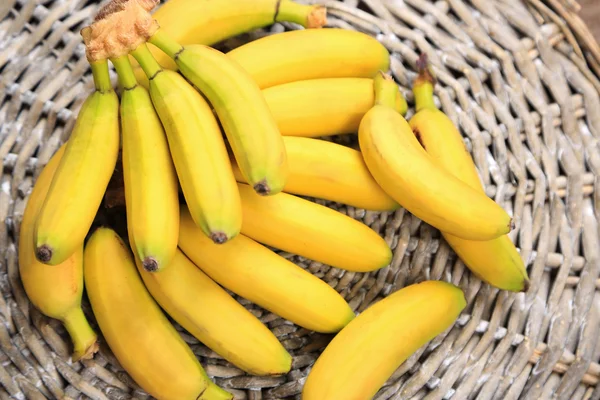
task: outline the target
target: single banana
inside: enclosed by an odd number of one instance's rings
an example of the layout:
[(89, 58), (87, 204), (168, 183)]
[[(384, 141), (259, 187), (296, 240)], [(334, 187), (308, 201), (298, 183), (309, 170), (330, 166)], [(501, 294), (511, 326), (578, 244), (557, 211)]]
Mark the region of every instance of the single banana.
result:
[[(323, 78), (290, 82), (264, 89), (263, 94), (282, 135), (287, 136), (319, 137), (332, 135), (357, 133), (362, 117), (374, 104), (374, 95), (373, 78)], [(407, 109), (407, 104), (401, 93), (397, 90), (395, 107), (397, 111), (404, 115)]]
[(407, 121), (393, 108), (397, 87), (389, 75), (380, 74), (375, 78), (376, 104), (365, 115), (359, 127), (359, 144), (368, 169), (382, 188), (402, 206), (417, 217), (441, 231), (469, 240), (488, 240), (496, 238), (509, 232), (512, 227), (512, 220), (500, 206), (484, 194), (472, 188), (441, 167), (429, 156), (416, 139)]
[(104, 61), (90, 62), (95, 84), (95, 90), (83, 103), (73, 130), (50, 186), (48, 192), (35, 223), (33, 239), (37, 259), (45, 264), (54, 265), (60, 264), (68, 258), (82, 245), (95, 217), (117, 162), (120, 138), (119, 129), (119, 100), (111, 85), (108, 69), (108, 62)]
[(452, 325), (466, 305), (466, 301), (463, 292), (454, 285), (440, 281), (425, 281), (399, 290), (369, 307), (337, 334), (316, 361), (308, 375), (302, 393), (302, 400), (361, 400), (372, 399), (385, 382), (404, 361), (420, 348)]
[(84, 271), (86, 290), (97, 322), (108, 345), (122, 366), (141, 388), (156, 398), (179, 400), (205, 398), (200, 396), (206, 391), (210, 381), (195, 355), (163, 313), (158, 304), (154, 301), (136, 270), (135, 262), (129, 249), (116, 232), (108, 228), (98, 228), (91, 236), (84, 249)]
[(178, 249), (169, 268), (158, 273), (151, 273), (144, 270), (138, 259), (136, 264), (146, 286), (151, 294), (164, 310), (184, 328), (200, 341), (234, 365), (252, 375), (280, 375), (289, 372), (291, 365), (291, 357), (271, 331), (216, 283), (192, 263), (182, 252)]
[[(289, 162), (290, 174), (283, 191), (289, 193), (333, 201), (363, 209), (381, 211), (391, 211), (396, 209), (400, 206), (383, 191), (371, 175), (365, 164), (360, 152), (349, 147), (318, 139), (291, 136), (284, 139)], [(239, 182), (246, 183), (235, 161), (231, 160), (235, 177)]]
[(20, 228), (18, 254), (20, 276), (26, 293), (32, 304), (46, 316), (60, 320), (67, 330), (73, 343), (74, 350), (72, 357), (73, 361), (91, 357), (98, 350), (97, 335), (90, 326), (81, 308), (81, 300), (84, 286), (83, 271), (83, 244), (78, 247), (72, 255), (60, 264), (50, 267), (38, 261), (35, 256), (33, 245), (33, 225), (50, 185), (53, 176), (64, 153), (64, 144), (52, 157), (43, 169), (36, 181), (27, 202)]
[(168, 266), (177, 248), (179, 213), (178, 180), (162, 125), (147, 90), (137, 84), (127, 55), (111, 60), (117, 70), (122, 90), (120, 109), (122, 136), (122, 157), (128, 231), (131, 243), (136, 243), (134, 250), (147, 271), (158, 271)]
[(250, 301), (300, 326), (313, 331), (325, 333), (338, 332), (354, 318), (354, 313), (341, 295), (325, 282), (298, 266), (251, 239), (241, 234), (224, 245), (217, 246), (205, 238), (193, 223), (187, 210), (181, 208), (179, 246), (188, 257), (211, 278), (225, 288)]
[(244, 69), (218, 50), (202, 45), (188, 46), (184, 47), (170, 38), (168, 34), (159, 29), (148, 40), (175, 60), (180, 71), (208, 100), (214, 108), (241, 171), (256, 192), (262, 195), (272, 195), (280, 192), (285, 184), (288, 174), (288, 167), (284, 144), (276, 123), (268, 107), (260, 89)]
[(218, 122), (206, 100), (178, 73), (161, 68), (151, 55), (146, 45), (142, 44), (132, 54), (140, 63), (150, 80), (150, 93), (153, 104), (163, 124), (168, 141), (171, 155), (185, 199), (195, 222), (209, 238), (216, 243), (223, 243), (237, 235), (240, 230), (242, 217), (240, 200), (226, 147)]
[[(441, 166), (475, 190), (485, 194), (484, 187), (481, 182), (474, 162), (465, 146), (462, 136), (449, 118), (441, 111), (437, 109), (433, 99), (433, 92), (435, 80), (428, 67), (426, 56), (421, 56), (419, 65), (421, 71), (413, 86), (416, 103), (416, 114), (410, 119), (409, 123), (413, 131), (428, 154)], [(469, 269), (478, 277), (494, 286), (504, 290), (517, 291), (527, 291), (529, 284), (528, 275), (521, 257), (508, 235), (504, 235), (489, 241), (470, 241), (442, 232), (445, 239)]]
[(346, 215), (325, 206), (285, 193), (265, 198), (254, 193), (248, 185), (239, 184), (243, 213), (242, 234), (266, 245), (311, 259), (334, 267), (357, 272), (366, 272), (383, 268), (391, 262), (392, 251), (383, 238), (366, 225)]

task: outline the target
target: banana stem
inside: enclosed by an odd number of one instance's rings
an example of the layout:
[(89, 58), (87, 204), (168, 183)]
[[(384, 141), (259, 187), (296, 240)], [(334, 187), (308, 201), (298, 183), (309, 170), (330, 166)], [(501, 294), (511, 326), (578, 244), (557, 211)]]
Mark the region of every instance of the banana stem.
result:
[(390, 75), (381, 71), (374, 77), (375, 104), (382, 105), (395, 109), (396, 104), (396, 100), (398, 88), (393, 79)]
[(429, 65), (427, 56), (424, 52), (419, 58), (417, 62), (417, 67), (419, 73), (413, 84), (413, 93), (415, 98), (416, 110), (417, 112), (423, 109), (437, 109), (434, 100), (434, 91), (435, 79), (430, 69), (430, 65)]
[(149, 42), (156, 46), (164, 52), (171, 58), (175, 60), (180, 52), (184, 49), (182, 45), (178, 43), (160, 29), (159, 29), (149, 38), (148, 42)]
[(74, 352), (72, 357), (73, 361), (76, 361), (83, 358), (90, 358), (98, 349), (97, 336), (89, 324), (81, 308), (79, 307), (75, 307), (65, 315), (62, 321), (72, 340), (74, 348)]
[(112, 90), (108, 67), (108, 62), (105, 58), (104, 60), (95, 61), (91, 61), (90, 64), (92, 71), (95, 88), (98, 91), (102, 93)]
[(141, 66), (144, 72), (147, 76), (149, 80), (153, 79), (155, 75), (162, 71), (162, 68), (153, 56), (145, 43), (143, 43), (134, 50), (131, 54)]
[(126, 55), (116, 58), (111, 58), (111, 61), (115, 67), (118, 75), (119, 81), (122, 87), (126, 90), (130, 90), (136, 87), (138, 83), (136, 78), (128, 55)]
[(310, 6), (296, 3), (290, 0), (281, 0), (275, 15), (275, 21), (279, 22), (282, 21), (286, 21), (296, 23), (310, 29), (315, 28), (320, 28), (326, 24), (326, 11), (325, 7), (318, 5)]

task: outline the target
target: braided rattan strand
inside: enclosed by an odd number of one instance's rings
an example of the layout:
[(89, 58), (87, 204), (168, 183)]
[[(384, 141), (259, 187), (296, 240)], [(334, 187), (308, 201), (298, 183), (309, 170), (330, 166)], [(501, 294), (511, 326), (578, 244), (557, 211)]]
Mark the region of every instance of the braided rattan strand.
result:
[[(512, 294), (498, 291), (472, 276), (436, 231), (401, 209), (394, 213), (375, 213), (318, 200), (368, 224), (383, 235), (395, 251), (391, 266), (369, 274), (344, 272), (300, 257), (284, 254), (339, 290), (357, 312), (399, 288), (422, 279), (443, 279), (463, 287), (469, 304), (454, 326), (408, 359), (379, 392), (375, 399), (600, 399), (600, 343), (599, 334), (600, 302), (599, 255), (600, 179), (600, 90), (598, 46), (575, 15), (577, 2), (552, 0), (350, 0), (322, 2), (330, 8), (330, 26), (357, 29), (375, 36), (392, 51), (394, 75), (412, 105), (411, 84), (415, 76), (415, 60), (420, 52), (428, 52), (439, 80), (436, 90), (438, 104), (460, 126), (490, 195), (516, 217), (517, 229), (511, 233), (527, 265), (533, 283), (528, 293)], [(81, 104), (92, 85), (78, 29), (90, 21), (99, 5), (85, 0), (4, 0), (0, 6), (0, 156), (4, 167), (0, 195), (0, 277), (0, 398), (35, 399), (51, 398), (136, 399), (148, 398), (119, 365), (105, 345), (92, 361), (70, 363), (70, 346), (62, 326), (31, 308), (19, 280), (16, 249), (19, 227), (27, 197), (39, 171), (69, 134)], [(227, 363), (188, 334), (181, 332), (214, 380), (243, 400), (298, 398), (311, 365), (332, 337), (305, 331), (241, 299), (239, 300), (266, 323), (294, 356), (293, 370), (284, 377), (249, 377)], [(298, 26), (285, 23), (226, 43), (231, 44)], [(355, 147), (352, 136), (332, 139)]]

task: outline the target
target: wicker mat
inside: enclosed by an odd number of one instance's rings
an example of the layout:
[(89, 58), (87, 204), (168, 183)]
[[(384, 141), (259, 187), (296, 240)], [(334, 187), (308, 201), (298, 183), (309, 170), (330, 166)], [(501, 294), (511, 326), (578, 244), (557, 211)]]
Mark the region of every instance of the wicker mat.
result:
[[(323, 2), (329, 9), (328, 26), (359, 30), (377, 37), (393, 53), (392, 71), (412, 107), (411, 87), (418, 53), (427, 51), (439, 81), (436, 92), (441, 107), (462, 130), (490, 195), (515, 217), (518, 226), (511, 234), (527, 266), (532, 285), (527, 293), (500, 292), (472, 276), (435, 230), (401, 209), (392, 213), (374, 213), (330, 203), (326, 204), (368, 224), (385, 238), (395, 251), (391, 266), (367, 274), (347, 272), (291, 256), (293, 260), (336, 288), (357, 312), (401, 287), (424, 279), (449, 280), (464, 289), (469, 304), (454, 326), (408, 359), (377, 394), (376, 400), (391, 399), (600, 399), (600, 243), (599, 239), (600, 185), (600, 48), (576, 14), (578, 4), (573, 0), (349, 0)], [(69, 135), (82, 102), (93, 87), (79, 30), (91, 20), (99, 5), (89, 0), (0, 0), (0, 155), (3, 165), (0, 196), (0, 320), (0, 399), (86, 398), (99, 399), (149, 398), (126, 374), (104, 344), (93, 360), (71, 363), (69, 341), (61, 325), (31, 308), (20, 282), (17, 259), (18, 232), (27, 198), (41, 168)], [(280, 377), (250, 377), (230, 365), (186, 333), (181, 334), (198, 355), (210, 376), (239, 399), (298, 399), (308, 371), (332, 336), (311, 333), (240, 299), (268, 325), (294, 357), (292, 372)], [(286, 22), (224, 43), (225, 48), (273, 32), (299, 28)]]

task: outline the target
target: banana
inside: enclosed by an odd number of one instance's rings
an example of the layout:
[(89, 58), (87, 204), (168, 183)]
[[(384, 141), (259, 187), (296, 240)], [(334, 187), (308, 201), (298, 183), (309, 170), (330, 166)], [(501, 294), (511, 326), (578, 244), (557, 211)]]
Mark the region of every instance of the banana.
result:
[(202, 45), (188, 46), (184, 47), (170, 38), (168, 34), (159, 29), (148, 40), (175, 60), (180, 71), (211, 103), (217, 115), (241, 171), (256, 192), (262, 195), (272, 195), (280, 192), (285, 184), (288, 174), (288, 167), (284, 144), (274, 119), (259, 88), (246, 71), (218, 50)]
[(401, 364), (416, 351), (452, 325), (466, 305), (466, 301), (463, 292), (455, 286), (441, 281), (425, 281), (399, 290), (369, 307), (336, 335), (316, 361), (308, 375), (302, 393), (302, 400), (362, 400), (371, 399)]
[(509, 232), (512, 227), (512, 220), (505, 211), (490, 198), (472, 188), (441, 167), (427, 154), (413, 134), (408, 122), (393, 108), (397, 87), (389, 75), (381, 74), (375, 78), (376, 104), (364, 115), (359, 128), (359, 145), (368, 169), (382, 188), (403, 207), (425, 222), (442, 231), (468, 240), (488, 240), (496, 238)]
[(98, 228), (91, 236), (84, 249), (84, 274), (87, 293), (97, 322), (108, 345), (121, 365), (142, 389), (158, 399), (171, 399), (175, 400), (198, 399), (208, 387), (210, 380), (194, 354), (163, 313), (146, 289), (137, 271), (131, 252), (116, 232), (108, 228)]
[(147, 90), (136, 83), (128, 56), (124, 56), (111, 60), (117, 71), (122, 89), (120, 109), (122, 136), (122, 150), (124, 189), (126, 201), (127, 223), (130, 242), (136, 244), (134, 251), (147, 271), (158, 271), (169, 265), (177, 247), (179, 215), (178, 180), (162, 125)]
[(53, 178), (46, 197), (36, 219), (33, 237), (36, 257), (42, 264), (59, 265), (68, 258), (82, 245), (95, 217), (117, 162), (120, 138), (119, 131), (119, 100), (111, 85), (108, 69), (108, 62), (104, 61), (90, 62), (95, 84), (95, 91), (89, 95), (81, 107), (75, 126)]
[(179, 247), (191, 260), (196, 265), (215, 281), (225, 288), (250, 301), (300, 326), (313, 331), (325, 333), (338, 332), (354, 318), (354, 313), (341, 295), (325, 282), (298, 266), (249, 238), (241, 234), (224, 245), (219, 246), (215, 245), (205, 238), (193, 223), (187, 210), (182, 206), (180, 220)]
[[(343, 134), (357, 133), (362, 117), (374, 104), (374, 97), (373, 79), (369, 78), (331, 78), (313, 79), (291, 82), (267, 88), (262, 90), (264, 96), (282, 135), (291, 136), (316, 137)], [(397, 111), (404, 115), (407, 109), (407, 104), (401, 93), (397, 90), (395, 107)]]
[(97, 335), (90, 326), (81, 308), (81, 300), (84, 286), (83, 275), (83, 245), (79, 246), (72, 255), (63, 262), (55, 266), (51, 267), (41, 263), (35, 257), (33, 245), (33, 224), (49, 188), (53, 176), (64, 153), (64, 144), (52, 157), (43, 169), (36, 181), (28, 200), (20, 227), (18, 252), (20, 277), (26, 293), (32, 304), (46, 316), (60, 320), (67, 330), (73, 343), (74, 351), (72, 357), (73, 361), (91, 357), (98, 350)]
[(177, 250), (169, 269), (155, 273), (145, 271), (138, 259), (136, 264), (146, 286), (151, 294), (164, 310), (184, 328), (200, 341), (234, 365), (252, 375), (279, 375), (289, 372), (291, 365), (291, 357), (285, 349), (269, 329), (189, 260), (181, 251)]
[(256, 195), (247, 184), (238, 184), (243, 211), (242, 234), (264, 244), (335, 267), (356, 272), (366, 272), (383, 268), (391, 262), (392, 251), (383, 238), (366, 225), (346, 215), (327, 207), (286, 193), (282, 193), (267, 198)]
[(216, 243), (223, 243), (237, 235), (240, 230), (242, 217), (240, 200), (226, 147), (218, 122), (204, 98), (178, 73), (161, 68), (152, 57), (146, 45), (144, 43), (131, 53), (140, 63), (150, 80), (150, 97), (164, 127), (169, 145), (171, 155), (185, 199), (195, 222), (207, 236)]
[[(289, 162), (290, 174), (283, 191), (289, 193), (334, 201), (363, 209), (381, 211), (391, 211), (396, 209), (400, 206), (385, 193), (373, 178), (367, 168), (360, 152), (349, 147), (322, 140), (300, 137), (283, 137)], [(238, 182), (247, 183), (233, 159), (232, 163), (234, 174)]]
[[(433, 92), (435, 79), (428, 69), (426, 56), (421, 56), (419, 64), (420, 68), (419, 75), (414, 84), (413, 90), (416, 102), (416, 114), (409, 120), (409, 124), (427, 153), (442, 167), (474, 189), (485, 195), (485, 192), (474, 163), (464, 143), (460, 133), (449, 118), (441, 111), (437, 109), (433, 100)], [(514, 291), (527, 291), (529, 284), (528, 275), (523, 262), (515, 246), (508, 235), (504, 235), (489, 241), (470, 241), (442, 232), (444, 238), (471, 271), (481, 279), (500, 289)]]

